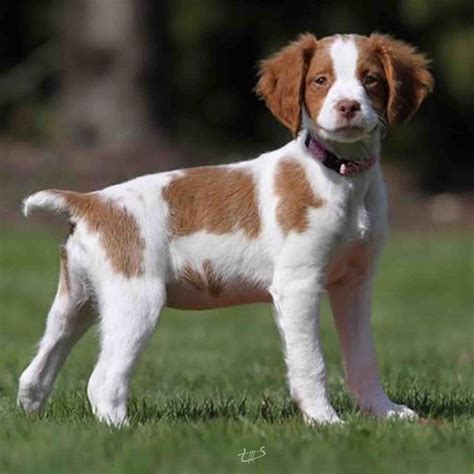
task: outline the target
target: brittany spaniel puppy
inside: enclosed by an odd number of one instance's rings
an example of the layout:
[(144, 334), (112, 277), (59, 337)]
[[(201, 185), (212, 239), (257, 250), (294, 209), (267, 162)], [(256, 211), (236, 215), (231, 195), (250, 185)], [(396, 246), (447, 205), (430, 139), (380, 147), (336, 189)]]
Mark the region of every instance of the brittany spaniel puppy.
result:
[(24, 200), (25, 215), (37, 207), (68, 214), (72, 230), (61, 251), (59, 283), (38, 352), (20, 378), (18, 402), (27, 412), (39, 411), (51, 391), (56, 375), (73, 346), (95, 320), (85, 309), (92, 301), (99, 314), (101, 351), (86, 391), (94, 413), (100, 420), (119, 426), (127, 422), (127, 398), (130, 377), (139, 356), (156, 327), (162, 307), (196, 310), (259, 302), (272, 302), (284, 347), (290, 393), (309, 425), (341, 422), (329, 400), (326, 385), (326, 372), (318, 334), (320, 301), (327, 291), (342, 347), (348, 385), (362, 412), (382, 418), (417, 416), (410, 408), (390, 401), (382, 387), (378, 372), (371, 328), (371, 296), (375, 266), (387, 234), (387, 203), (380, 163), (380, 142), (387, 129), (410, 118), (434, 87), (425, 57), (408, 44), (383, 35), (339, 35), (318, 39), (307, 33), (262, 63), (256, 90), (274, 116), (290, 130), (295, 138), (282, 147), (251, 160), (225, 165), (193, 168), (148, 175), (92, 193), (55, 190), (40, 191)]

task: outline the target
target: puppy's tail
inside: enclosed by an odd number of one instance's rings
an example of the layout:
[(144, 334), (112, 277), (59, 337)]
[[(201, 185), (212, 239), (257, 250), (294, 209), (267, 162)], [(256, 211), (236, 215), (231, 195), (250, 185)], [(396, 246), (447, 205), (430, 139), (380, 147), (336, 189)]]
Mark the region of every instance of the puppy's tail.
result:
[(43, 209), (52, 211), (58, 213), (67, 213), (71, 216), (76, 212), (78, 208), (87, 205), (89, 198), (89, 195), (70, 191), (52, 189), (40, 191), (25, 198), (23, 202), (23, 213), (27, 218), (35, 209)]

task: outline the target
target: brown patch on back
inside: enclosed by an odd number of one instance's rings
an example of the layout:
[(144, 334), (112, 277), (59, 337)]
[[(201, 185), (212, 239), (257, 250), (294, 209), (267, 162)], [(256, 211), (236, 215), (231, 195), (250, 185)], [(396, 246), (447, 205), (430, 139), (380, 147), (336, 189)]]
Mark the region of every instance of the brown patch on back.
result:
[(140, 276), (143, 272), (143, 255), (145, 243), (140, 233), (140, 229), (133, 215), (124, 207), (113, 201), (100, 196), (96, 193), (84, 194), (67, 191), (53, 191), (59, 194), (66, 200), (72, 215), (84, 221), (90, 231), (100, 234), (100, 239), (112, 267), (118, 272), (129, 278)]
[(162, 193), (163, 197), (169, 206), (170, 224), (170, 231), (173, 236), (185, 236), (201, 230), (220, 235), (233, 232), (237, 230), (242, 230), (248, 238), (256, 238), (260, 232), (260, 220), (255, 183), (253, 177), (247, 170), (222, 167), (200, 167), (185, 170), (183, 175), (177, 177), (164, 187)]
[(299, 233), (303, 232), (307, 229), (309, 224), (308, 217), (308, 210), (310, 207), (317, 208), (322, 206), (323, 202), (319, 197), (315, 196), (306, 175), (305, 169), (300, 163), (289, 158), (281, 161), (278, 165), (275, 177), (275, 193), (279, 198), (279, 202), (276, 211), (276, 218), (285, 235), (292, 231)]
[(199, 290), (207, 290), (211, 296), (218, 297), (223, 291), (223, 284), (222, 280), (215, 272), (211, 262), (208, 260), (203, 261), (203, 267), (202, 272), (198, 271), (192, 264), (186, 263), (179, 273), (178, 280)]

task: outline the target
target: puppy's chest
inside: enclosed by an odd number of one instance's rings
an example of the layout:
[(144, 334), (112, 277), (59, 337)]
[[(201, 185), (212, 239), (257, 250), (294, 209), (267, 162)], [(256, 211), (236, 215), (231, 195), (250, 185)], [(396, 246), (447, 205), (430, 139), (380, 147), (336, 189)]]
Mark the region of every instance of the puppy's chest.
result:
[(341, 243), (343, 244), (354, 241), (365, 241), (371, 230), (371, 221), (368, 207), (364, 197), (366, 196), (356, 196), (348, 199), (348, 201), (343, 212), (342, 230), (340, 238)]
[[(326, 230), (333, 235), (334, 243), (340, 246), (346, 246), (349, 242), (366, 240), (372, 230), (373, 224), (373, 217), (376, 213), (372, 202), (368, 198), (368, 182), (360, 181), (356, 186), (334, 189), (326, 195), (325, 200), (327, 204), (327, 225)], [(317, 227), (321, 226), (325, 227), (324, 222), (314, 222)]]
[(344, 278), (355, 278), (359, 275), (363, 274), (371, 262), (371, 238), (375, 228), (373, 220), (376, 213), (366, 198), (366, 189), (361, 189), (347, 194), (344, 198), (328, 204), (330, 211), (336, 216), (331, 219), (334, 223), (334, 228), (330, 230), (332, 242), (325, 269), (326, 287)]

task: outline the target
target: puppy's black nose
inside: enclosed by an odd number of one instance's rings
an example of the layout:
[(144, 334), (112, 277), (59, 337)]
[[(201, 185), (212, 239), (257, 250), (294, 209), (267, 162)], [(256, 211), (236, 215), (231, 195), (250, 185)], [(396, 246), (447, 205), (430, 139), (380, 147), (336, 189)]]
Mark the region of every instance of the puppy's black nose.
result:
[(345, 118), (349, 120), (352, 118), (360, 111), (361, 107), (359, 102), (354, 100), (345, 99), (340, 101), (336, 104), (336, 108), (339, 114)]

